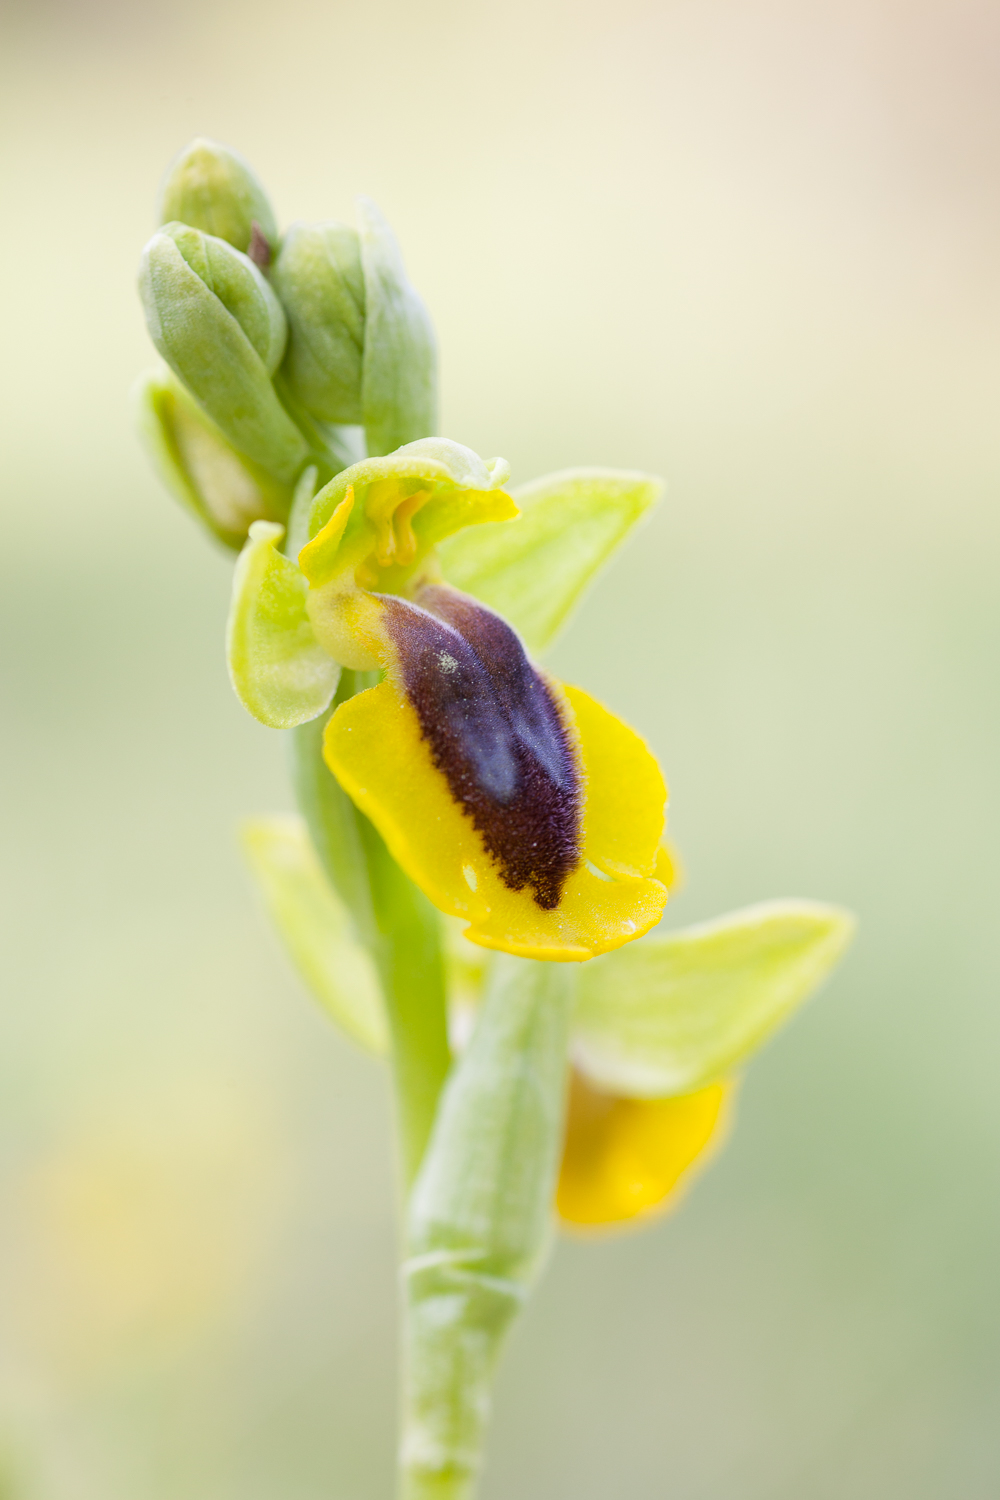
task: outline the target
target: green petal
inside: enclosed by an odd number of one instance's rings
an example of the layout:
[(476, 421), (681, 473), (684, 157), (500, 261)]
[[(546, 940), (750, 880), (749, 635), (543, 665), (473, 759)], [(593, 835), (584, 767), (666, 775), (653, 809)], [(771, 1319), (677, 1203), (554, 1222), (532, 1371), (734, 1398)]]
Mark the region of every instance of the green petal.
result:
[(231, 682), (241, 702), (254, 717), (271, 728), (291, 728), (317, 717), (332, 702), (341, 670), (317, 642), (306, 612), (308, 585), (296, 566), (276, 550), (285, 528), (262, 520), (251, 527), (249, 538), (237, 562), (227, 632), (227, 653)]
[(436, 426), (436, 351), (433, 330), (424, 304), (407, 279), (396, 240), (376, 205), (363, 197), (358, 202), (366, 314), (362, 371), (362, 404), (368, 451), (372, 455), (384, 455), (404, 444), (432, 435)]
[(353, 937), (349, 915), (325, 877), (303, 821), (296, 816), (247, 819), (242, 828), (243, 848), (269, 912), (293, 962), (308, 987), (328, 1013), (355, 1042), (380, 1056), (388, 1052), (389, 1034), (382, 996), (370, 956)]
[(457, 536), (440, 545), (440, 557), (448, 582), (478, 598), (509, 620), (533, 651), (545, 647), (561, 627), (592, 577), (662, 493), (662, 480), (629, 471), (584, 469), (561, 471), (509, 490), (522, 513), (515, 525), (486, 525)]
[(827, 977), (849, 942), (855, 924), (852, 916), (841, 909), (803, 901), (763, 903), (698, 926), (630, 944), (581, 968), (574, 1055), (579, 1067), (604, 1090), (629, 1096), (656, 1098), (693, 1092), (724, 1074), (754, 1051)]

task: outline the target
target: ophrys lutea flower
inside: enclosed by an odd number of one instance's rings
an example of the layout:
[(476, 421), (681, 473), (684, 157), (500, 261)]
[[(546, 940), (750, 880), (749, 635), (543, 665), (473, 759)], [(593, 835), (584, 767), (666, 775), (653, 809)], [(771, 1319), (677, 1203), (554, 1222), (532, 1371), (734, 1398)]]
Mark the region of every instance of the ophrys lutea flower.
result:
[(322, 714), (333, 698), (341, 667), (381, 678), (340, 703), (325, 729), (324, 755), (338, 781), (381, 833), (395, 859), (440, 910), (465, 920), (467, 937), (483, 946), (545, 960), (586, 960), (646, 933), (660, 918), (668, 891), (658, 877), (667, 790), (653, 755), (638, 735), (583, 691), (562, 684), (532, 663), (517, 633), (498, 613), (448, 582), (435, 549), (454, 532), (484, 523), (517, 523), (518, 507), (503, 487), (509, 471), (500, 459), (485, 463), (466, 447), (431, 438), (346, 469), (313, 498), (303, 488), (291, 520), (291, 558), (277, 552), (282, 528), (265, 522), (255, 525), (238, 569), (230, 627), (230, 666), (240, 698), (262, 722), (288, 727)]

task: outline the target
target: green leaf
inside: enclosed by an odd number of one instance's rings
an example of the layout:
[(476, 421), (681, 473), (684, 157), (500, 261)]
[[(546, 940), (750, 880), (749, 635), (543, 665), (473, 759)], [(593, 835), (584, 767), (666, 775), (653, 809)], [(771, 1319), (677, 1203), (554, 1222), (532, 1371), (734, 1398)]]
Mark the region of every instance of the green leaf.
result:
[(530, 650), (540, 650), (549, 643), (565, 621), (591, 579), (662, 493), (663, 482), (641, 473), (599, 469), (580, 469), (557, 472), (508, 491), (523, 513), (516, 522), (484, 525), (452, 537), (440, 546), (440, 556), (447, 581), (478, 598), (504, 616), (521, 634)]
[(358, 202), (366, 319), (362, 363), (362, 407), (369, 456), (386, 455), (402, 445), (433, 435), (436, 425), (436, 353), (434, 333), (424, 304), (406, 277), (396, 239), (374, 202), (362, 197)]
[(581, 967), (573, 1056), (587, 1076), (607, 1091), (635, 1097), (663, 1097), (693, 1092), (730, 1071), (756, 1049), (827, 977), (848, 944), (855, 924), (852, 916), (841, 909), (803, 901), (763, 903), (698, 926), (638, 941)]
[(380, 1056), (388, 1052), (389, 1036), (384, 1005), (371, 957), (353, 936), (350, 917), (327, 880), (302, 819), (292, 816), (248, 819), (241, 828), (244, 853), (256, 878), (268, 910), (294, 964), (307, 986), (331, 1016), (357, 1044)]
[(248, 711), (263, 724), (273, 728), (293, 728), (318, 716), (331, 702), (339, 680), (340, 668), (317, 642), (305, 608), (309, 586), (297, 567), (277, 550), (285, 528), (260, 520), (250, 528), (249, 538), (237, 562), (227, 630), (227, 654), (230, 676), (235, 692)]

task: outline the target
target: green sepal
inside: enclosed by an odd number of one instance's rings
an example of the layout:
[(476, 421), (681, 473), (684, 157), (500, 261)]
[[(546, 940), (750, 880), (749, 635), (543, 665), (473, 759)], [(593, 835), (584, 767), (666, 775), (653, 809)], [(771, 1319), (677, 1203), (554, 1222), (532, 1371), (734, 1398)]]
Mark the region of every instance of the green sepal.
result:
[(223, 241), (177, 223), (153, 236), (143, 253), (139, 284), (150, 335), (163, 358), (228, 440), (239, 451), (284, 484), (292, 484), (307, 458), (307, 444), (278, 399), (269, 376), (283, 352), (285, 326), (283, 313), (269, 285), (250, 260)]
[(568, 1032), (574, 977), (567, 966), (498, 955), (492, 966), (483, 1006), (473, 1037), (445, 1084), (430, 1141), (409, 1204), (405, 1331), (407, 1376), (402, 1457), (405, 1495), (466, 1496), (478, 1465), (493, 1369), (511, 1323), (532, 1288), (550, 1242), (553, 1194), (563, 1138)]
[(284, 308), (289, 323), (289, 338), (282, 373), (292, 394), (313, 417), (332, 424), (359, 424), (363, 418), (361, 391), (365, 325), (365, 291), (358, 232), (348, 226), (333, 222), (317, 224), (292, 224), (285, 236), (271, 274), (271, 282)]
[(270, 376), (281, 362), (287, 339), (287, 323), (281, 304), (265, 277), (248, 256), (236, 250), (225, 241), (179, 222), (164, 225), (161, 235), (173, 242), (183, 260), (240, 326)]
[(158, 223), (178, 221), (222, 239), (244, 253), (250, 248), (254, 222), (270, 248), (276, 244), (278, 233), (274, 214), (264, 189), (250, 166), (238, 152), (206, 138), (195, 138), (174, 160), (168, 169), (162, 186), (158, 214)]
[(159, 368), (141, 376), (134, 389), (134, 405), (137, 429), (155, 469), (167, 489), (221, 542), (237, 551), (243, 546), (251, 523), (259, 519), (281, 521), (288, 513), (291, 496), (289, 487), (281, 484), (235, 450), (169, 371)]
[(509, 490), (522, 513), (515, 524), (488, 524), (453, 537), (441, 546), (440, 558), (447, 581), (478, 598), (504, 616), (521, 634), (530, 650), (544, 649), (563, 625), (588, 583), (663, 492), (663, 481), (640, 473), (599, 469), (564, 470)]
[(433, 435), (437, 424), (437, 364), (434, 334), (426, 308), (406, 276), (396, 239), (375, 204), (364, 197), (358, 200), (362, 265), (364, 278), (366, 318), (362, 373), (362, 408), (369, 455), (382, 456), (407, 443)]
[(637, 941), (581, 967), (574, 1031), (574, 1058), (581, 1070), (604, 1090), (625, 1096), (659, 1098), (693, 1092), (733, 1070), (805, 1001), (832, 970), (853, 935), (854, 918), (842, 909), (804, 901), (775, 902), (757, 905), (691, 928)]
[(351, 918), (325, 876), (303, 820), (295, 816), (246, 819), (241, 828), (242, 847), (275, 926), (301, 978), (332, 1019), (360, 1046), (381, 1057), (389, 1051), (389, 1032), (382, 995), (371, 957), (353, 936)]
[(340, 669), (317, 642), (306, 612), (308, 585), (297, 567), (277, 550), (285, 531), (281, 525), (262, 521), (254, 523), (236, 566), (227, 630), (227, 657), (231, 680), (238, 698), (254, 717), (270, 728), (292, 728), (314, 719), (330, 705), (339, 681)]

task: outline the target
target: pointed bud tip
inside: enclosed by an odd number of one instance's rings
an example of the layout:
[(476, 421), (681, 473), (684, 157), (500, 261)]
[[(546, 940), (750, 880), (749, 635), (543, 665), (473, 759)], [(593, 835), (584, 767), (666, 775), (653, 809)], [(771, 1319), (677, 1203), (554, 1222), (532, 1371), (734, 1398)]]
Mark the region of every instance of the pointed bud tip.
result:
[(251, 224), (251, 235), (247, 252), (248, 257), (260, 270), (265, 271), (270, 266), (272, 258), (272, 247), (258, 222), (255, 218)]
[(159, 210), (160, 223), (177, 220), (226, 240), (244, 253), (250, 248), (255, 220), (264, 240), (273, 243), (278, 236), (274, 215), (264, 189), (253, 170), (240, 154), (225, 145), (200, 136), (189, 143), (171, 163), (162, 186)]

